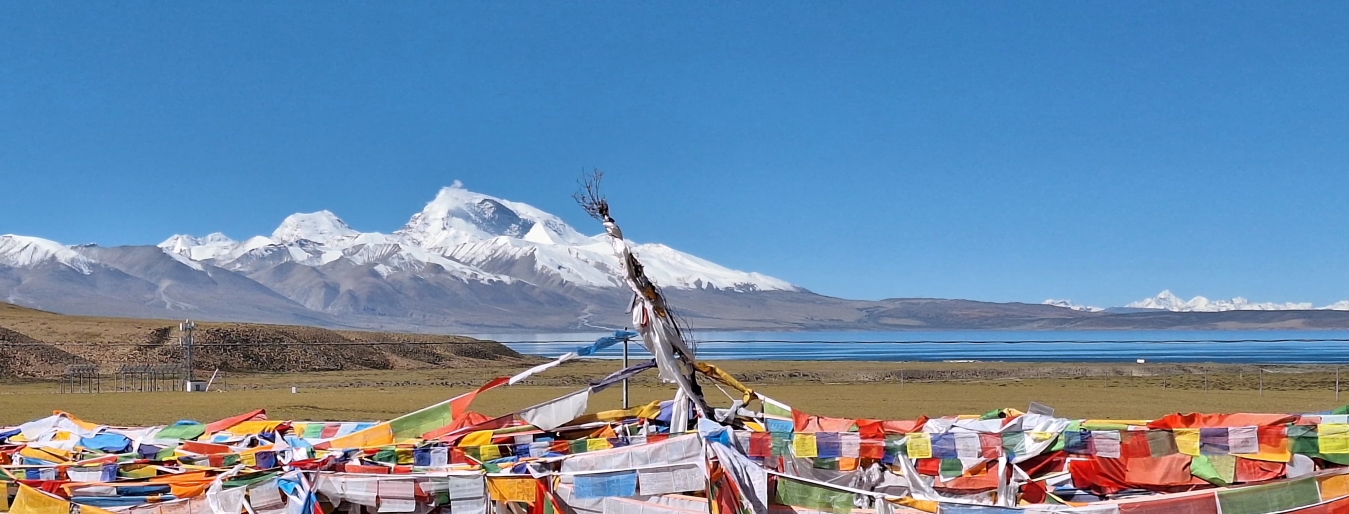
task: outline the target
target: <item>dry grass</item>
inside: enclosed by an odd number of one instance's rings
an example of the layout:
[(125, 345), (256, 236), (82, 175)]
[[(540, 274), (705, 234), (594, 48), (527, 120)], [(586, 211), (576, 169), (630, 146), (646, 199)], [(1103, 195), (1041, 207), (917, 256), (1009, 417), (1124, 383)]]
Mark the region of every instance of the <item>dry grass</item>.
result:
[[(900, 384), (897, 380), (869, 381), (866, 377), (899, 369), (939, 369), (1010, 366), (1033, 369), (1056, 366), (1074, 369), (1092, 365), (1070, 365), (854, 362), (773, 362), (737, 361), (717, 363), (734, 374), (754, 373), (768, 378), (749, 384), (772, 397), (807, 412), (832, 416), (898, 419), (983, 412), (1002, 407), (1024, 408), (1033, 400), (1056, 407), (1059, 415), (1078, 418), (1152, 418), (1174, 412), (1306, 412), (1326, 410), (1335, 407), (1334, 372), (1309, 368), (1298, 374), (1266, 374), (1263, 396), (1258, 391), (1259, 378), (1242, 367), (1210, 365), (1207, 380), (1201, 375), (1151, 376), (1099, 376), (1053, 379), (999, 380)], [(177, 392), (77, 394), (51, 394), (58, 388), (54, 382), (0, 383), (0, 424), (13, 424), (41, 417), (58, 408), (89, 420), (114, 424), (153, 424), (185, 419), (208, 421), (257, 408), (266, 408), (274, 419), (317, 420), (384, 420), (460, 394), (492, 377), (513, 374), (523, 368), (519, 364), (453, 369), (234, 375), (229, 380), (230, 392), (188, 393)], [(493, 390), (478, 397), (473, 409), (489, 414), (510, 412), (579, 389), (590, 379), (600, 377), (617, 367), (614, 361), (578, 361), (553, 369), (527, 384)], [(650, 371), (633, 384), (633, 404), (671, 397), (672, 388), (655, 382)], [(619, 407), (617, 386), (592, 398), (591, 411)], [(730, 403), (716, 388), (704, 388), (715, 404)], [(291, 385), (299, 388), (297, 395), (289, 392)], [(1120, 367), (1103, 366), (1108, 372)]]

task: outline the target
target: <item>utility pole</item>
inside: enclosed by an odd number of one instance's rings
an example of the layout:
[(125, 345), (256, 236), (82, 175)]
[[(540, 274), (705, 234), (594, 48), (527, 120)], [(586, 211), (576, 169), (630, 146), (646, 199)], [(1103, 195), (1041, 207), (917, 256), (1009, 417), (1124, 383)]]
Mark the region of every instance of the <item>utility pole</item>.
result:
[[(625, 410), (629, 408), (629, 383), (627, 378), (624, 378), (622, 382), (622, 408)], [(626, 337), (623, 340), (622, 369), (627, 369), (629, 365), (629, 344), (630, 338)]]
[(193, 332), (195, 328), (195, 324), (189, 320), (185, 320), (180, 326), (180, 342), (184, 349), (185, 364), (186, 368), (185, 373), (185, 386), (189, 389), (191, 388), (190, 383), (194, 378), (193, 351)]

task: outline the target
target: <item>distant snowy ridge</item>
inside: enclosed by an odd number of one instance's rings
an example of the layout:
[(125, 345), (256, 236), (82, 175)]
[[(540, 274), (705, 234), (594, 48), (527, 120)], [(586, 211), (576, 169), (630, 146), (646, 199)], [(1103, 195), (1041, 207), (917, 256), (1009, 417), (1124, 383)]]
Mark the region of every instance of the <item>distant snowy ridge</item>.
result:
[(1187, 301), (1181, 299), (1168, 290), (1164, 290), (1156, 296), (1131, 303), (1124, 307), (1132, 308), (1164, 310), (1175, 312), (1219, 312), (1245, 310), (1275, 311), (1294, 310), (1334, 310), (1349, 311), (1349, 300), (1341, 301), (1321, 307), (1314, 307), (1311, 302), (1293, 303), (1253, 302), (1245, 298), (1237, 297), (1226, 300), (1211, 300), (1202, 296), (1196, 296)]
[[(416, 272), (432, 264), (464, 281), (484, 283), (522, 281), (538, 285), (592, 288), (614, 288), (623, 286), (618, 281), (618, 263), (605, 236), (585, 236), (557, 217), (532, 206), (469, 191), (457, 181), (439, 193), (403, 226), (389, 234), (357, 231), (330, 211), (289, 215), (269, 236), (255, 236), (239, 242), (218, 232), (202, 237), (175, 235), (157, 245), (181, 262), (207, 264), (236, 272), (255, 273), (287, 262), (316, 268), (344, 263), (360, 266), (372, 264), (381, 276), (402, 271)], [(714, 289), (732, 291), (800, 291), (800, 287), (764, 274), (734, 270), (660, 244), (633, 244), (633, 249), (646, 267), (646, 272), (660, 286), (681, 289)], [(66, 248), (49, 240), (42, 246), (51, 252)]]
[(1042, 304), (1065, 308), (1078, 311), (1089, 312), (1100, 312), (1105, 310), (1099, 307), (1078, 305), (1069, 300), (1046, 299)]
[(67, 266), (76, 270), (83, 274), (88, 275), (94, 262), (86, 258), (71, 248), (52, 241), (40, 238), (7, 234), (0, 236), (0, 265), (21, 268), (32, 267), (48, 262), (52, 262)]

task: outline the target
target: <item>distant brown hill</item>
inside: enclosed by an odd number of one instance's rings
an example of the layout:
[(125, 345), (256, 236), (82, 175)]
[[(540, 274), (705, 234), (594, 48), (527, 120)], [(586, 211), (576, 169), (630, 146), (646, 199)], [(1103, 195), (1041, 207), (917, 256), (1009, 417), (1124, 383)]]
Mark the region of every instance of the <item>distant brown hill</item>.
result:
[[(317, 327), (237, 323), (198, 323), (195, 337), (194, 364), (200, 370), (292, 372), (326, 370), (439, 368), (475, 366), (487, 361), (526, 360), (521, 355), (499, 343), (459, 336), (353, 331), (336, 331)], [(164, 364), (181, 362), (183, 353), (178, 340), (177, 321), (163, 320), (68, 316), (0, 302), (0, 377), (48, 378), (59, 376), (68, 364), (95, 364), (106, 374), (125, 364)]]

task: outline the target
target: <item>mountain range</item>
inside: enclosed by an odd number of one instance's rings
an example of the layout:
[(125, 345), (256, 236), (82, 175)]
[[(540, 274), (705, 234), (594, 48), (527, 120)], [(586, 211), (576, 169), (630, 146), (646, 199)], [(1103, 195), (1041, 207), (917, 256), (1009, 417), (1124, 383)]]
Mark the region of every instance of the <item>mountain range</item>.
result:
[[(218, 232), (203, 236), (175, 235), (154, 246), (70, 246), (32, 236), (0, 235), (0, 299), (10, 303), (67, 314), (151, 318), (238, 321), (423, 332), (498, 332), (608, 329), (630, 324), (625, 310), (631, 293), (618, 281), (617, 261), (605, 236), (586, 236), (555, 216), (526, 204), (468, 191), (460, 183), (444, 188), (403, 226), (387, 233), (357, 231), (330, 211), (290, 215), (269, 235), (236, 240)], [(1048, 305), (933, 299), (846, 300), (819, 295), (776, 277), (731, 269), (660, 244), (632, 244), (652, 281), (662, 286), (689, 325), (702, 329), (801, 330), (1189, 328), (1349, 328), (1349, 312), (1296, 310), (1181, 312), (1174, 305), (1213, 306), (1218, 302), (1182, 302), (1170, 295), (1164, 304), (1141, 306), (1123, 312), (1080, 307), (1067, 302)]]

